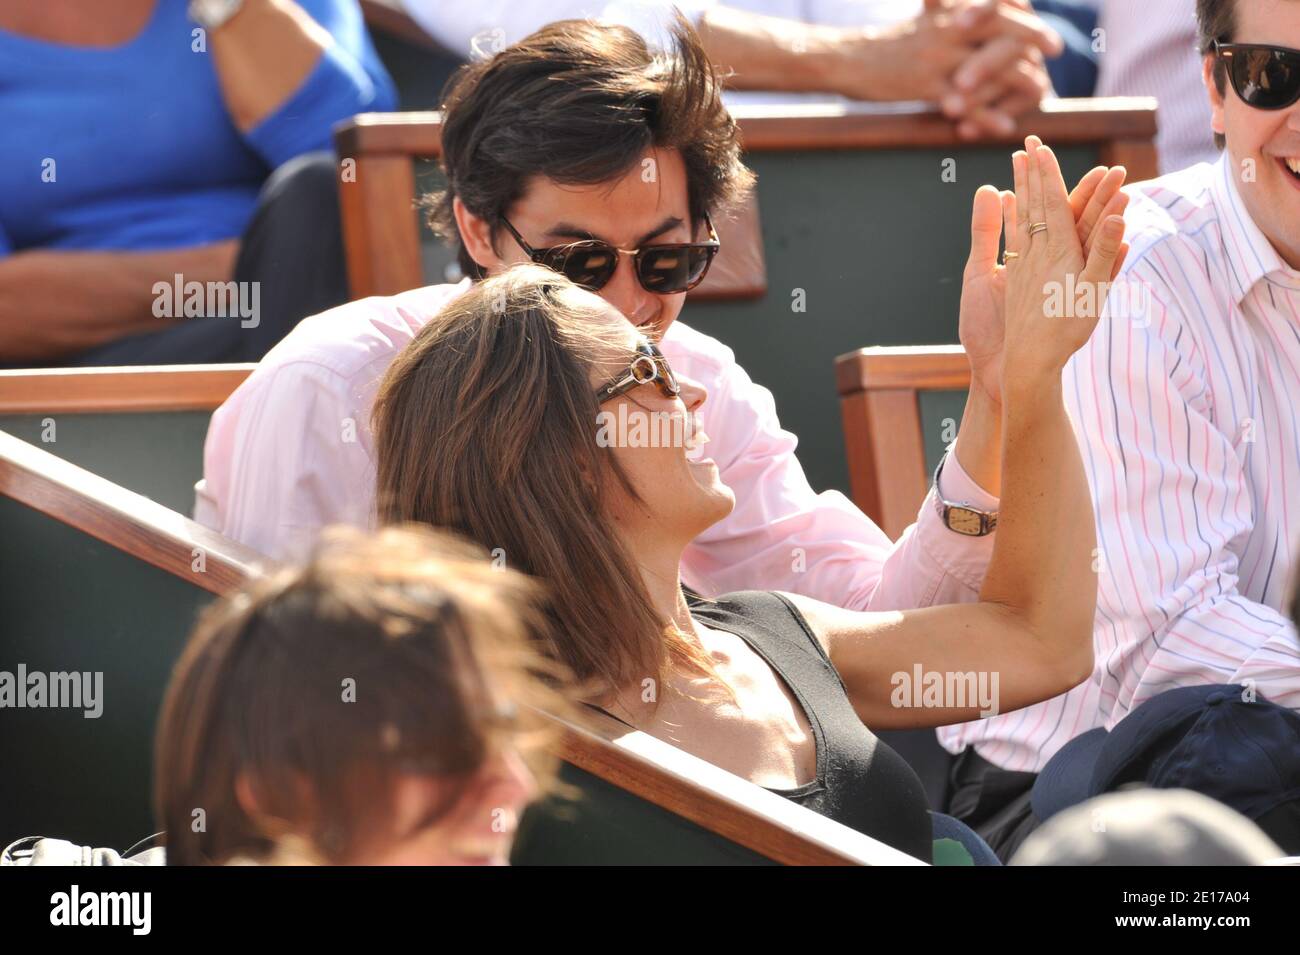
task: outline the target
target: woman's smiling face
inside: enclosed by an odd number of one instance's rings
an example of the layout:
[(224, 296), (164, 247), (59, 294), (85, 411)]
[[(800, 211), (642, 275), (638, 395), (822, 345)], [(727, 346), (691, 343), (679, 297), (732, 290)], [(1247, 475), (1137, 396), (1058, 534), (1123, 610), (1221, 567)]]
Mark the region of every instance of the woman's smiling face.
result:
[[(734, 493), (720, 480), (718, 465), (710, 457), (699, 411), (708, 397), (703, 386), (675, 371), (679, 392), (674, 398), (665, 394), (657, 381), (639, 385), (602, 403), (596, 423), (597, 442), (608, 449), (635, 491), (638, 501), (610, 474), (611, 516), (623, 536), (631, 542), (653, 539), (683, 546), (731, 512), (735, 503)], [(618, 332), (609, 344), (603, 342), (591, 366), (590, 379), (593, 392), (627, 375), (644, 337), (615, 309), (602, 301), (599, 314)]]

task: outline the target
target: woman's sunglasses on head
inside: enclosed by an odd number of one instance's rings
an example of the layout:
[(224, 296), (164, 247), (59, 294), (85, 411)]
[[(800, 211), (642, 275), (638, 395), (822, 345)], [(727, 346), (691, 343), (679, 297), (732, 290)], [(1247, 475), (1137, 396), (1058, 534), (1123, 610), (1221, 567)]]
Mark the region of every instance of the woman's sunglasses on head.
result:
[(610, 381), (596, 391), (597, 403), (604, 403), (622, 395), (640, 386), (657, 382), (660, 392), (667, 398), (675, 398), (680, 392), (679, 384), (665, 357), (656, 345), (642, 337), (636, 348), (636, 352), (624, 373)]
[(721, 246), (710, 218), (706, 212), (704, 219), (709, 235), (709, 241), (645, 246), (635, 250), (624, 250), (599, 240), (584, 240), (553, 247), (535, 248), (529, 245), (511, 223), (502, 216), (502, 221), (515, 240), (531, 260), (563, 274), (576, 284), (591, 291), (599, 291), (611, 280), (617, 269), (620, 255), (632, 255), (634, 271), (639, 283), (646, 291), (657, 294), (676, 294), (694, 289), (704, 278)]
[(1243, 44), (1214, 41), (1213, 48), (1214, 54), (1225, 62), (1231, 83), (1238, 97), (1247, 105), (1262, 110), (1275, 110), (1287, 108), (1300, 99), (1300, 50), (1261, 44)]

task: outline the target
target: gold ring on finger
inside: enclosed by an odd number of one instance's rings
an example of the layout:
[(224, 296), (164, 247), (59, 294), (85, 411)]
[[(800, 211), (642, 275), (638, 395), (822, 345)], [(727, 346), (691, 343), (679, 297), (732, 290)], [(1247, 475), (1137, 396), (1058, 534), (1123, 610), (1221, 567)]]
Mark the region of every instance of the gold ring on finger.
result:
[(1003, 253), (1003, 264), (1004, 266), (1008, 264), (1013, 260), (1019, 257), (1019, 252), (1007, 251)]
[(1031, 237), (1037, 233), (1047, 231), (1048, 227), (1046, 222), (1031, 223), (1028, 233)]

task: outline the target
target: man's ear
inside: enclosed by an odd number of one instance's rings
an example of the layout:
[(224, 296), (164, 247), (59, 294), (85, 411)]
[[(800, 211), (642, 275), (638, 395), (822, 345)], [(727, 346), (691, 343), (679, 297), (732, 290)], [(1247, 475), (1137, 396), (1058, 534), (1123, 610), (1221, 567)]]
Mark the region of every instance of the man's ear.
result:
[(463, 243), (468, 254), (480, 267), (489, 272), (495, 271), (502, 263), (493, 246), (491, 225), (486, 221), (470, 212), (459, 197), (454, 197), (453, 202), (453, 214)]
[(1203, 61), (1203, 82), (1207, 92), (1211, 109), (1211, 123), (1213, 132), (1221, 136), (1225, 135), (1224, 110), (1224, 93), (1227, 89), (1225, 81), (1225, 91), (1220, 92), (1214, 76), (1216, 62), (1216, 58), (1212, 53), (1204, 56)]

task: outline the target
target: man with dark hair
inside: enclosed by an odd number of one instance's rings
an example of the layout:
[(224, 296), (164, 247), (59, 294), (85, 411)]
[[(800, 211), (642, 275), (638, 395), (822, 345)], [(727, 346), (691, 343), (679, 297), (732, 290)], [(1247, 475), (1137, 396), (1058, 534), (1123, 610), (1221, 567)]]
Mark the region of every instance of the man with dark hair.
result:
[[(979, 830), (1003, 858), (1036, 825), (1029, 806), (1029, 786), (1059, 750), (1062, 762), (1080, 758), (1081, 748), (1062, 749), (1095, 728), (1110, 729), (1148, 702), (1180, 687), (1241, 684), (1251, 696), (1293, 709), (1300, 707), (1300, 646), (1284, 608), (1300, 530), (1300, 82), (1300, 0), (1199, 0), (1197, 7), (1204, 78), (1214, 131), (1224, 149), (1220, 158), (1132, 187), (1127, 219), (1131, 251), (1096, 333), (1066, 368), (1065, 390), (1093, 489), (1099, 546), (1093, 564), (1099, 575), (1094, 678), (1059, 697), (1011, 714), (939, 730), (941, 741), (960, 758), (949, 811)], [(1270, 755), (1277, 763), (1300, 758), (1300, 738)], [(1236, 763), (1207, 745), (1203, 757), (1229, 773)]]
[[(496, 246), (512, 208), (540, 177), (563, 187), (613, 183), (633, 171), (632, 186), (647, 193), (663, 172), (674, 185), (684, 181), (688, 215), (679, 226), (688, 232), (708, 214), (723, 212), (741, 202), (752, 187), (754, 175), (741, 163), (734, 125), (720, 98), (718, 81), (701, 45), (682, 41), (675, 56), (662, 62), (663, 76), (652, 76), (649, 52), (635, 35), (588, 21), (573, 21), (570, 27), (545, 28), (484, 62), (471, 64), (454, 76), (444, 93), (442, 147), (449, 188), (431, 198), (431, 226), (457, 248), (462, 272), (479, 278), (485, 270), (484, 256), (501, 257)], [(608, 58), (612, 67), (625, 56), (644, 60), (622, 76), (606, 74), (607, 66), (592, 67), (586, 60), (594, 52)], [(680, 162), (685, 178), (673, 176)], [(485, 242), (493, 248), (469, 250)], [(662, 158), (672, 169), (657, 168)]]
[[(975, 599), (991, 551), (992, 535), (969, 536), (949, 527), (934, 493), (921, 508), (917, 525), (896, 544), (838, 492), (814, 493), (795, 456), (795, 437), (780, 428), (770, 393), (750, 380), (726, 346), (676, 321), (688, 291), (702, 278), (716, 249), (712, 223), (749, 190), (752, 176), (740, 161), (737, 128), (721, 103), (719, 79), (689, 24), (678, 22), (672, 56), (655, 55), (629, 28), (570, 20), (549, 26), (486, 61), (467, 67), (449, 89), (442, 121), (447, 190), (434, 205), (434, 221), (460, 248), (461, 260), (471, 274), (491, 273), (529, 258), (557, 269), (601, 295), (660, 344), (675, 371), (708, 390), (700, 412), (713, 459), (738, 500), (734, 512), (691, 545), (682, 566), (688, 584), (705, 595), (759, 586), (794, 591), (849, 607), (890, 609)], [(375, 388), (392, 358), (445, 303), (468, 287), (468, 281), (355, 302), (303, 322), (213, 416), (196, 508), (197, 519), (274, 557), (301, 553), (324, 524), (373, 521), (374, 473), (368, 424)], [(997, 191), (987, 186), (977, 196), (960, 327), (973, 362), (973, 385), (955, 450), (942, 470), (940, 496), (988, 513), (981, 529), (992, 530), (997, 503), (1000, 446), (1001, 270), (997, 260), (1002, 211)], [(1083, 237), (1123, 203), (1115, 178), (1093, 174), (1071, 200)]]

